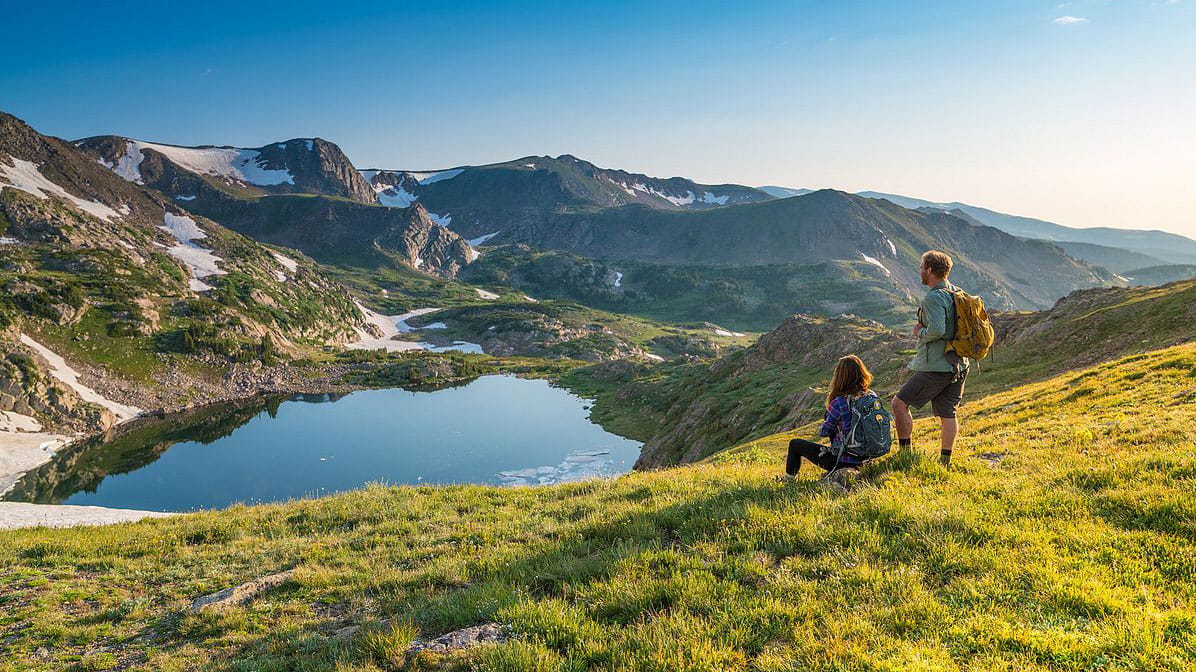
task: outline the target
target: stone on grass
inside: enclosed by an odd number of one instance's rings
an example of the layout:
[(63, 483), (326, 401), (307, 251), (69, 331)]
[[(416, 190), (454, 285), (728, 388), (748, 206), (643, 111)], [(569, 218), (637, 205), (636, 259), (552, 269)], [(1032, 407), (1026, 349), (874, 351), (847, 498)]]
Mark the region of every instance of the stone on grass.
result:
[(507, 637), (502, 625), (495, 623), (489, 623), (458, 630), (428, 641), (418, 641), (409, 646), (408, 653), (417, 653), (425, 651), (436, 652), (445, 652), (469, 648), (482, 644), (503, 642)]
[(293, 569), (263, 577), (198, 598), (191, 604), (190, 612), (211, 611), (222, 611), (245, 603), (265, 592), (286, 583), (292, 579), (295, 571)]

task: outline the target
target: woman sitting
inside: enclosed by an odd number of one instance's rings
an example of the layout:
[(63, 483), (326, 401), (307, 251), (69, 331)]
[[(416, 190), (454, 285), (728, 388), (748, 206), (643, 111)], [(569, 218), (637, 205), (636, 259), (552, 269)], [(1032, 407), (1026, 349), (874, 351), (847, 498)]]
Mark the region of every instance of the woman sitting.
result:
[(793, 439), (789, 444), (786, 466), (786, 473), (790, 476), (797, 476), (803, 457), (829, 472), (837, 468), (858, 467), (862, 462), (845, 454), (840, 457), (841, 447), (851, 430), (853, 404), (864, 396), (876, 396), (870, 388), (873, 376), (860, 358), (849, 354), (838, 361), (826, 399), (826, 417), (819, 430), (819, 436), (831, 438), (831, 446), (800, 439)]

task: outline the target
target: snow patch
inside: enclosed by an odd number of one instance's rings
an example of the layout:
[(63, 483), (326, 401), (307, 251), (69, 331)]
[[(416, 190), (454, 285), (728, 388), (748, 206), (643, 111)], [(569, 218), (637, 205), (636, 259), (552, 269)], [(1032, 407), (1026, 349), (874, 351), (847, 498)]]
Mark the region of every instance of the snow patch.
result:
[(692, 191), (687, 190), (684, 196), (675, 196), (648, 186), (642, 183), (637, 182), (627, 189), (626, 185), (621, 185), (629, 194), (635, 195), (632, 190), (659, 197), (668, 201), (678, 206), (685, 206), (693, 203), (696, 197)]
[[(415, 317), (435, 312), (442, 309), (436, 307), (422, 308), (414, 310), (398, 315), (388, 317), (393, 323), (398, 333), (410, 333), (418, 328), (407, 324), (406, 320)], [(429, 326), (423, 328), (432, 328), (430, 324)]]
[(529, 163), (527, 164), (522, 164), (523, 166), (531, 169), (535, 169), (536, 167), (534, 163)]
[(428, 212), (429, 216), (434, 223), (445, 228), (449, 228), (451, 224), (452, 218), (451, 214), (447, 213), (443, 215)]
[(415, 260), (413, 265), (415, 269), (420, 269), (424, 263), (424, 260), (420, 257), (417, 256)]
[(891, 273), (883, 263), (876, 259), (866, 254), (861, 251), (860, 253), (863, 258), (866, 262), (874, 265), (880, 268), (885, 272), (886, 276), (891, 276)]
[(418, 196), (410, 193), (401, 187), (388, 187), (377, 194), (380, 203), (385, 206), (390, 207), (398, 207), (403, 208), (408, 207), (418, 199)]
[(716, 335), (727, 337), (741, 337), (746, 335), (740, 332), (735, 332), (720, 328), (717, 328), (713, 330)]
[(141, 410), (135, 407), (115, 402), (104, 397), (91, 388), (80, 382), (78, 372), (68, 365), (63, 358), (31, 338), (27, 334), (22, 334), (20, 339), (22, 343), (34, 350), (49, 364), (52, 376), (70, 388), (83, 400), (100, 405), (112, 412), (122, 422), (140, 414)]
[(888, 245), (894, 257), (897, 255), (896, 247), (892, 241), (886, 237), (884, 237), (884, 240)]
[(12, 237), (4, 236), (0, 236), (0, 245), (14, 245), (19, 243), (19, 241)]
[(196, 196), (192, 195), (188, 196), (176, 195), (174, 198), (181, 201), (190, 201), (195, 200)]
[(615, 274), (614, 287), (617, 288), (621, 287), (622, 281), (624, 274), (621, 272), (616, 271)]
[(466, 241), (472, 246), (479, 246), (485, 243), (500, 233), (501, 233), (501, 230)]
[(702, 197), (701, 202), (708, 204), (725, 205), (729, 199), (729, 195), (715, 196), (712, 192), (706, 191)]
[(451, 179), (464, 172), (464, 169), (451, 169), (449, 170), (437, 171), (433, 172), (407, 173), (412, 176), (422, 185), (427, 185), (446, 180)]
[(488, 300), (495, 300), (499, 298), (499, 295), (479, 288), (475, 288), (475, 290), (478, 294), (480, 298)]
[(139, 167), (144, 158), (140, 147), (137, 142), (127, 140), (125, 153), (114, 163), (102, 158), (98, 161), (125, 180), (139, 184), (144, 184)]
[(268, 169), (264, 167), (266, 162), (258, 151), (228, 147), (216, 148), (190, 148), (136, 141), (130, 141), (138, 145), (138, 149), (152, 149), (164, 155), (175, 163), (195, 173), (213, 175), (235, 181), (262, 186), (270, 186), (285, 183), (293, 184), (293, 176), (288, 169)]
[(536, 299), (528, 295), (524, 294), (520, 296), (523, 300), (534, 303), (540, 302)]
[(187, 216), (177, 215), (167, 212), (164, 216), (164, 224), (161, 228), (167, 231), (177, 240), (178, 244), (167, 248), (167, 253), (181, 261), (190, 273), (189, 287), (195, 292), (210, 291), (213, 287), (199, 280), (210, 276), (227, 274), (217, 266), (223, 259), (217, 256), (207, 249), (199, 246), (194, 241), (207, 237), (194, 220)]
[(656, 362), (664, 362), (664, 357), (660, 356), (653, 353), (644, 353), (644, 358)]
[(47, 199), (54, 195), (67, 200), (79, 209), (105, 221), (120, 217), (115, 210), (101, 203), (84, 199), (73, 195), (44, 176), (36, 164), (14, 157), (9, 158), (14, 163), (10, 166), (0, 160), (0, 188), (8, 186), (30, 194), (40, 199)]
[(279, 264), (292, 273), (296, 273), (298, 269), (298, 263), (294, 260), (277, 252), (271, 251), (271, 254)]

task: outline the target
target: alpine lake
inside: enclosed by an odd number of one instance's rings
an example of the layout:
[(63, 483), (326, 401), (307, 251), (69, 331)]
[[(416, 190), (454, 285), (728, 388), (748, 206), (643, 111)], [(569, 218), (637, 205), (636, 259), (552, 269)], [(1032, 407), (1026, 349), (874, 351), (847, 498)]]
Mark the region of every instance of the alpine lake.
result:
[(318, 496), (359, 488), (368, 483), (538, 485), (617, 475), (631, 469), (642, 444), (610, 433), (588, 419), (588, 402), (545, 381), (492, 374), (454, 388), (426, 391), (395, 389), (360, 390), (338, 397), (325, 394), (264, 397), (241, 403), (213, 405), (182, 414), (140, 419), (116, 431), (63, 448), (50, 462), (26, 474), (6, 496), (6, 500), (180, 512)]

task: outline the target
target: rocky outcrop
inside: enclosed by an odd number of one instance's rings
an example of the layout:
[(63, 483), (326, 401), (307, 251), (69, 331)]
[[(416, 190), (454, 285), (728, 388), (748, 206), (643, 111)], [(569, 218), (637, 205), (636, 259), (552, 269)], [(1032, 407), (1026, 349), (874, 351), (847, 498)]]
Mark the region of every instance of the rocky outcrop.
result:
[(294, 570), (289, 570), (266, 576), (195, 599), (188, 610), (194, 613), (205, 611), (215, 612), (224, 611), (244, 604), (264, 593), (291, 581), (294, 575)]

